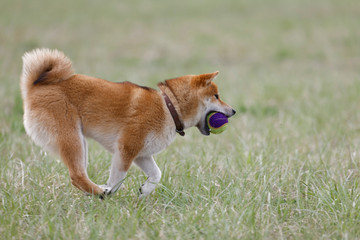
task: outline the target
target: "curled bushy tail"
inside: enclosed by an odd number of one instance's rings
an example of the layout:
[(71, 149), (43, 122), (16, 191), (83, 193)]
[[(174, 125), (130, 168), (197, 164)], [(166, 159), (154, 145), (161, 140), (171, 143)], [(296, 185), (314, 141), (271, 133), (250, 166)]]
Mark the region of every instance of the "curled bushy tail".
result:
[(49, 84), (65, 80), (72, 76), (74, 71), (73, 70), (71, 61), (61, 52), (57, 50), (43, 49), (36, 49), (32, 51), (25, 53), (23, 57), (23, 66), (20, 87), (24, 99), (29, 91), (29, 90), (37, 85), (45, 84)]

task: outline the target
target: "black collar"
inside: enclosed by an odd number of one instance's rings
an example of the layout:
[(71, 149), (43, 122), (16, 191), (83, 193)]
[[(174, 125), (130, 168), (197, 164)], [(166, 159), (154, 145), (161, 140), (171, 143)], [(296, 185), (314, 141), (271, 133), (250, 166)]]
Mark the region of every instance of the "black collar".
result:
[(162, 91), (162, 95), (165, 101), (167, 108), (168, 108), (171, 115), (174, 121), (176, 128), (176, 132), (180, 134), (179, 135), (183, 136), (185, 135), (184, 128), (183, 124), (179, 118), (178, 114), (173, 104), (168, 96)]

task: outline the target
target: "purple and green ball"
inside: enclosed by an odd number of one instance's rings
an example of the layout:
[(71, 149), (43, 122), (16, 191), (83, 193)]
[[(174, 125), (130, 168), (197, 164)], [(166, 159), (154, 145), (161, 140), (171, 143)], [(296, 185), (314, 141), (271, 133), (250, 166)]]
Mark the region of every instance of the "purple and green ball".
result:
[(210, 130), (210, 133), (215, 134), (219, 134), (226, 130), (228, 122), (228, 118), (223, 113), (217, 112), (212, 112), (208, 114), (206, 120), (207, 118), (207, 124)]

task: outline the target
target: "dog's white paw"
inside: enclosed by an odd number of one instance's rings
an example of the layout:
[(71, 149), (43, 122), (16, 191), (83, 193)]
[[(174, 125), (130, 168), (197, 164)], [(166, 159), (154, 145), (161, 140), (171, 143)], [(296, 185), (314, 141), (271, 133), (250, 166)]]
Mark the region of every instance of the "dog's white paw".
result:
[(144, 193), (143, 194), (142, 185), (139, 189), (138, 194), (139, 199), (143, 199), (147, 196), (149, 195)]
[(104, 196), (109, 195), (113, 192), (111, 192), (111, 187), (107, 185), (102, 185), (98, 186), (100, 187), (104, 190), (103, 194)]
[(156, 184), (152, 184), (152, 183), (147, 182), (143, 184), (139, 189), (139, 198), (142, 199), (151, 194), (155, 188)]

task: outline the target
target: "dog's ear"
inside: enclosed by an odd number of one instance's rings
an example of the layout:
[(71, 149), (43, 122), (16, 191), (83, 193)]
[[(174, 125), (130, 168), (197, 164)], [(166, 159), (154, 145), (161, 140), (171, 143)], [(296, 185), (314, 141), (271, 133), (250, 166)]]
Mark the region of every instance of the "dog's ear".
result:
[(211, 73), (203, 74), (196, 76), (195, 80), (196, 84), (196, 85), (201, 86), (206, 86), (210, 85), (212, 81), (216, 78), (219, 73), (219, 71), (218, 71)]

